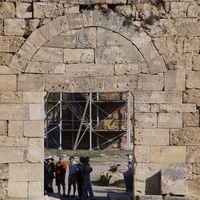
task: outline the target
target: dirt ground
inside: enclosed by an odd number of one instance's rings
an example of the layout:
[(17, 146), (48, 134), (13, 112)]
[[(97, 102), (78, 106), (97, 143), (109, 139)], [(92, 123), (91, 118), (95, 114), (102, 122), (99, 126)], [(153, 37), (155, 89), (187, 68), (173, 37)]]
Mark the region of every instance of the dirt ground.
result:
[[(127, 156), (120, 157), (122, 156), (105, 156), (107, 155), (100, 157), (91, 157), (90, 159), (90, 163), (93, 168), (93, 170), (91, 173), (92, 186), (94, 194), (96, 200), (106, 200), (107, 198), (107, 193), (110, 192), (118, 192), (122, 193), (126, 192), (125, 189), (126, 188), (121, 188), (114, 186), (103, 186), (100, 184), (99, 183), (100, 178), (100, 174), (105, 171), (109, 170), (111, 165), (116, 164), (126, 165), (127, 162), (126, 157)], [(47, 194), (45, 197), (47, 198), (44, 200), (53, 200), (60, 199), (64, 200), (71, 199), (73, 198), (59, 197), (59, 196), (57, 192), (57, 188), (55, 185), (55, 180), (54, 182), (54, 193), (52, 194)], [(66, 177), (66, 191), (67, 193), (68, 185), (67, 187), (68, 179), (67, 181), (68, 174), (67, 172)], [(65, 162), (68, 164), (69, 163), (67, 155), (65, 158)], [(54, 157), (54, 162), (56, 162), (58, 161), (58, 157)], [(76, 162), (80, 161), (78, 157), (75, 157)], [(78, 199), (78, 196), (76, 191), (76, 197), (72, 199), (77, 199)]]

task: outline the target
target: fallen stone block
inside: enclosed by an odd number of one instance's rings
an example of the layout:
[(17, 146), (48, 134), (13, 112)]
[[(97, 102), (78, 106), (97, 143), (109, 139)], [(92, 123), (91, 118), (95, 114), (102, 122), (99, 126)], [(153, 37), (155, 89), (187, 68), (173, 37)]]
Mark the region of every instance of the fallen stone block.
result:
[(162, 195), (145, 195), (143, 196), (138, 196), (137, 195), (136, 200), (163, 200), (163, 199)]
[(131, 200), (131, 198), (128, 194), (124, 193), (116, 193), (110, 192), (108, 193), (107, 194), (107, 199), (110, 200)]

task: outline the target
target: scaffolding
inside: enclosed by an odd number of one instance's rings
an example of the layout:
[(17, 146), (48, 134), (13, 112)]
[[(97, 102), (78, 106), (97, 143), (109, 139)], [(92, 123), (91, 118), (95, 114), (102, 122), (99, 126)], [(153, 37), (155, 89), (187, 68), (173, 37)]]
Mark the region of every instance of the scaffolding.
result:
[[(115, 97), (109, 98), (109, 93), (47, 93), (45, 100), (45, 147), (52, 147), (52, 144), (59, 149), (67, 148), (75, 150), (78, 148), (85, 148), (86, 145), (89, 150), (100, 149), (104, 146), (111, 144), (117, 139), (118, 139), (125, 135), (126, 137), (126, 149), (130, 151), (131, 145), (131, 103), (132, 97), (131, 92), (122, 92), (118, 93), (113, 93)], [(121, 110), (125, 111), (122, 116)], [(85, 138), (85, 143), (83, 142), (83, 138)]]

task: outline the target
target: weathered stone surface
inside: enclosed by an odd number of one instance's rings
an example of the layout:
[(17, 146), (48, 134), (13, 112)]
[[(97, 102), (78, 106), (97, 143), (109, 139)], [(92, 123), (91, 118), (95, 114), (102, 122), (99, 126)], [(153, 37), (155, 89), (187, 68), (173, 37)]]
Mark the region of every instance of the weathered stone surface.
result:
[(165, 90), (168, 91), (177, 90), (181, 91), (185, 91), (185, 72), (183, 71), (168, 71), (166, 72), (165, 73)]
[(132, 74), (147, 73), (148, 73), (149, 70), (147, 64), (145, 63), (132, 63), (130, 64), (115, 64), (115, 74), (118, 75), (124, 75), (128, 74), (128, 75)]
[(29, 138), (28, 141), (28, 145), (26, 157), (26, 160), (31, 163), (43, 163), (44, 156), (44, 152), (43, 147), (44, 139), (42, 138)]
[(40, 181), (34, 182), (29, 182), (29, 198), (34, 199), (43, 199), (44, 193), (43, 195), (43, 190), (44, 186), (42, 180), (39, 182)]
[(7, 123), (6, 121), (0, 121), (0, 136), (3, 135), (7, 135), (8, 132)]
[(148, 61), (149, 69), (151, 74), (156, 74), (161, 73), (167, 71), (166, 66), (163, 60), (162, 56), (159, 56), (153, 59), (149, 62)]
[(1, 172), (0, 173), (0, 180), (6, 180), (10, 179), (10, 177), (9, 173)]
[(200, 71), (196, 72), (198, 71), (194, 72), (196, 71), (190, 71), (185, 75), (187, 75), (186, 86), (188, 88), (196, 88), (200, 89)]
[(24, 41), (24, 38), (23, 37), (9, 36), (0, 36), (0, 52), (17, 52)]
[(137, 113), (135, 116), (135, 127), (138, 128), (156, 128), (157, 126), (157, 115), (154, 113)]
[(64, 49), (64, 62), (69, 63), (93, 63), (94, 61), (94, 50), (92, 49)]
[(196, 103), (198, 107), (199, 105), (200, 107), (200, 91), (197, 89), (193, 89), (189, 90), (185, 90), (187, 91), (184, 93), (184, 102), (189, 103)]
[(200, 55), (195, 55), (193, 58), (193, 70), (200, 71), (200, 64), (199, 66), (200, 60)]
[(17, 137), (22, 137), (24, 132), (23, 125), (23, 121), (9, 121), (8, 126), (8, 136)]
[(136, 128), (135, 131), (135, 139), (134, 143), (136, 144), (143, 145), (169, 145), (169, 129), (140, 129)]
[(200, 135), (199, 137), (200, 130), (199, 128), (195, 128), (191, 127), (190, 128), (178, 129), (170, 130), (170, 145), (199, 145), (200, 143)]
[(200, 147), (198, 146), (187, 146), (187, 152), (186, 159), (187, 163), (194, 163), (199, 164), (200, 162)]
[(137, 113), (145, 113), (145, 112), (149, 113), (150, 111), (150, 105), (148, 104), (140, 104), (138, 103), (134, 105), (135, 107), (134, 108), (134, 112)]
[(197, 19), (193, 20), (195, 19), (186, 19), (183, 21), (184, 20), (178, 21), (177, 22), (177, 31), (178, 29), (177, 34), (179, 36), (185, 36), (190, 35), (191, 37), (194, 36), (199, 36), (200, 28), (199, 22), (200, 23)]
[(54, 19), (53, 18), (53, 22), (57, 31), (59, 34), (62, 33), (63, 33), (70, 30), (68, 19), (68, 18), (65, 14), (64, 16), (58, 17)]
[(44, 115), (44, 111), (43, 104), (29, 104), (29, 110), (30, 120), (43, 120)]
[(135, 161), (138, 163), (146, 163), (150, 162), (150, 147), (148, 146), (135, 146), (134, 151)]
[(159, 113), (158, 116), (158, 128), (182, 128), (182, 113)]
[(139, 75), (138, 85), (138, 89), (143, 90), (163, 90), (164, 84), (164, 80), (163, 75)]
[(65, 13), (79, 13), (79, 5), (78, 5), (64, 4)]
[(4, 34), (3, 33), (3, 20), (0, 20), (0, 35)]
[(150, 160), (151, 162), (160, 163), (185, 163), (186, 159), (186, 147), (184, 146), (152, 146), (151, 149), (151, 155)]
[(69, 25), (70, 29), (74, 29), (81, 28), (83, 27), (84, 21), (83, 13), (76, 14), (72, 13), (73, 14), (67, 14), (68, 20)]
[(175, 112), (194, 112), (198, 111), (196, 109), (196, 105), (194, 104), (160, 104), (160, 112), (166, 112), (170, 113)]
[(7, 35), (16, 35), (23, 36), (25, 32), (25, 20), (23, 19), (5, 19), (4, 22), (4, 34)]
[(199, 116), (199, 112), (194, 112), (196, 113), (183, 113), (183, 126), (186, 127), (199, 127), (200, 122), (198, 121), (200, 120)]
[(29, 112), (28, 105), (24, 104), (0, 104), (0, 120), (28, 120), (29, 118)]
[(63, 15), (64, 11), (64, 9), (63, 4), (56, 3), (52, 2), (37, 2), (33, 3), (34, 14), (34, 18), (54, 18), (58, 16)]
[(28, 60), (29, 61), (35, 53), (37, 50), (37, 48), (32, 44), (28, 41), (26, 41), (21, 47), (19, 51), (18, 52), (19, 55), (24, 58)]
[(186, 181), (187, 175), (187, 168), (169, 167), (171, 168), (165, 168), (161, 169), (161, 194), (165, 194), (182, 195), (186, 195), (187, 193), (187, 179)]
[(27, 137), (44, 137), (44, 122), (42, 121), (24, 121), (24, 136)]
[(108, 64), (117, 63), (115, 64), (135, 63), (140, 62), (138, 63), (143, 63), (145, 62), (144, 59), (141, 54), (135, 47), (131, 45), (132, 46), (113, 46), (101, 47), (97, 47), (95, 53), (95, 62), (97, 63)]
[(34, 61), (52, 62), (54, 63), (57, 62), (63, 62), (63, 50), (60, 48), (53, 48), (41, 47), (37, 53), (36, 53), (32, 59)]
[(0, 163), (20, 163), (24, 162), (24, 148), (20, 147), (0, 147), (0, 153), (1, 151), (0, 158)]
[(15, 7), (14, 3), (2, 2), (0, 2), (0, 19), (4, 19), (13, 18), (15, 17)]
[(150, 108), (151, 113), (159, 113), (160, 109), (160, 105), (158, 104), (151, 104), (151, 110)]
[[(28, 182), (15, 182), (9, 181), (8, 184), (8, 192), (9, 198), (14, 199), (14, 198), (17, 199), (15, 198), (20, 199), (27, 199), (28, 197)], [(15, 188), (15, 190), (12, 189)]]
[(0, 65), (8, 65), (13, 55), (10, 53), (0, 53)]
[(21, 182), (26, 181), (42, 181), (43, 179), (43, 164), (29, 164), (31, 163), (25, 164), (27, 163), (19, 164), (15, 163), (13, 164), (9, 164), (9, 172), (11, 176), (11, 181), (17, 181)]
[(5, 66), (0, 66), (0, 75), (9, 75), (16, 74), (17, 71), (13, 69), (9, 68), (11, 67)]
[(98, 28), (98, 26), (102, 27), (106, 27), (108, 22), (108, 17), (104, 15), (103, 14), (103, 13), (98, 11), (94, 11), (93, 16), (93, 26), (97, 26)]
[(16, 14), (17, 18), (32, 18), (32, 12), (33, 12), (31, 3), (23, 3), (19, 2), (17, 3), (16, 4)]
[(14, 137), (0, 136), (0, 146), (3, 147), (23, 147), (27, 146), (27, 138)]
[(134, 92), (135, 98), (135, 102), (138, 103), (182, 103), (182, 93), (180, 92), (171, 92), (155, 91), (136, 91)]
[(138, 196), (137, 200), (163, 200), (163, 199), (162, 195), (148, 195), (142, 196), (143, 195), (139, 196)]
[(192, 17), (190, 18), (194, 18), (198, 17), (199, 9), (199, 7), (196, 1), (196, 4), (195, 2), (191, 2), (189, 6), (188, 7), (187, 14), (189, 18)]
[(46, 93), (44, 92), (23, 92), (23, 102), (26, 103), (44, 103), (44, 97)]
[(174, 18), (186, 18), (187, 16), (187, 11), (189, 4), (188, 2), (183, 3), (181, 2), (172, 2), (171, 5), (171, 17)]

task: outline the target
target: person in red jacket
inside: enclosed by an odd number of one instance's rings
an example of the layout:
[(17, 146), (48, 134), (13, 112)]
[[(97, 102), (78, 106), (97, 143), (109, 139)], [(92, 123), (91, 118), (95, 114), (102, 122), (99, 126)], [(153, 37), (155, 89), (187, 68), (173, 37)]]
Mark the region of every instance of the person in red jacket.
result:
[(64, 160), (64, 156), (62, 154), (59, 158), (59, 160), (56, 164), (55, 168), (56, 176), (56, 185), (58, 188), (58, 193), (60, 194), (61, 186), (62, 184), (63, 191), (63, 195), (61, 196), (66, 196), (65, 191), (65, 178), (67, 169), (67, 165)]

